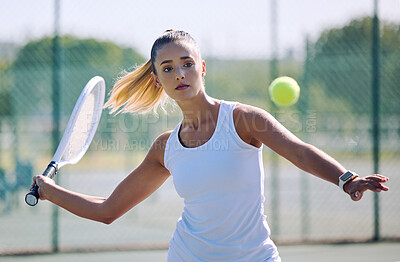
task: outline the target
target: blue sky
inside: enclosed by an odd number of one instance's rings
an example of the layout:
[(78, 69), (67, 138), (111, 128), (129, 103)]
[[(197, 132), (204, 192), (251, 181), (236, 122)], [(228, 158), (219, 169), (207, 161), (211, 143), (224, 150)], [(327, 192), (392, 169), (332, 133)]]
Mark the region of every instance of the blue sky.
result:
[[(89, 0), (83, 1), (73, 0), (61, 1), (60, 30), (62, 34), (71, 34), (80, 37), (92, 37), (104, 40), (109, 40), (125, 46), (137, 48), (144, 56), (148, 56), (150, 48), (155, 38), (166, 29), (171, 28), (186, 30), (196, 38), (200, 45), (204, 56), (230, 57), (237, 58), (265, 58), (271, 56), (270, 23), (270, 0), (231, 0), (227, 1), (209, 0), (196, 1), (172, 0), (168, 1), (162, 0)], [(306, 34), (313, 40), (325, 29), (344, 25), (354, 18), (371, 15), (373, 8), (373, 0), (302, 0), (277, 0), (278, 13), (278, 37), (279, 51), (282, 55), (290, 48), (296, 53), (302, 53)], [(53, 0), (0, 0), (0, 42), (14, 42), (23, 43), (52, 33), (54, 29), (53, 24), (54, 19)], [(379, 9), (380, 18), (400, 24), (400, 0), (380, 0)]]

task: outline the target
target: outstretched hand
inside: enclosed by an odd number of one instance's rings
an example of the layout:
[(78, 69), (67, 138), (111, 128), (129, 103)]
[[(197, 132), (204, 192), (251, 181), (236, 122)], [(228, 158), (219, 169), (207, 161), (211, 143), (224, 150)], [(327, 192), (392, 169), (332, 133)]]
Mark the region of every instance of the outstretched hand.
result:
[(354, 201), (358, 201), (362, 198), (363, 194), (366, 190), (370, 190), (374, 192), (388, 191), (389, 189), (388, 187), (382, 184), (388, 181), (388, 177), (383, 176), (378, 174), (368, 176), (364, 177), (357, 177), (352, 180), (348, 182), (344, 185), (344, 191), (349, 194), (352, 200)]

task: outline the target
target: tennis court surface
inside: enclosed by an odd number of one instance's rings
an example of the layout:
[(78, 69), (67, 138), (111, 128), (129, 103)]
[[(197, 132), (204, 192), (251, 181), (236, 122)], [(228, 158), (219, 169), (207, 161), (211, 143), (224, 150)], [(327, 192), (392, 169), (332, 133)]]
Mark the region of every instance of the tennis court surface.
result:
[[(345, 244), (323, 245), (284, 245), (278, 246), (283, 262), (308, 262), (312, 261), (325, 262), (378, 262), (389, 262), (400, 261), (400, 243), (368, 243), (366, 244)], [(94, 261), (98, 262), (113, 261), (130, 261), (151, 262), (166, 261), (167, 254), (167, 250), (153, 250), (149, 251), (120, 251), (104, 252), (82, 253), (64, 253), (37, 255), (13, 256), (0, 257), (0, 261), (6, 262), (10, 261), (51, 262), (49, 261), (65, 262), (69, 261), (80, 262)]]

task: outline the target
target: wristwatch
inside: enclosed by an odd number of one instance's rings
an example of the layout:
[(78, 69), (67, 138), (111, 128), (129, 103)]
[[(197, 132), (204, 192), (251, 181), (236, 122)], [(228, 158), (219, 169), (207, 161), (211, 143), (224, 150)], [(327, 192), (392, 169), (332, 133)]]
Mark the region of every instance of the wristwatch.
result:
[(344, 184), (345, 184), (350, 181), (359, 176), (355, 173), (351, 171), (348, 171), (346, 172), (339, 177), (339, 186), (343, 191), (344, 189)]

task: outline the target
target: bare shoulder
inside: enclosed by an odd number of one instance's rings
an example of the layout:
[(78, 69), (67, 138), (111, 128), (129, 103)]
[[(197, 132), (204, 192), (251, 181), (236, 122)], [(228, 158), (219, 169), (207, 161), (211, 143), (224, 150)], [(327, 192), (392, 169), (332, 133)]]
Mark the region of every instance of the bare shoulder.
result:
[(254, 118), (255, 116), (259, 116), (263, 115), (268, 114), (265, 110), (250, 105), (239, 103), (235, 106), (234, 111), (234, 117), (237, 118)]
[(146, 158), (150, 158), (157, 161), (163, 166), (164, 166), (164, 154), (166, 145), (170, 135), (173, 132), (171, 131), (167, 131), (163, 133), (156, 138), (151, 146)]
[(275, 122), (276, 120), (273, 116), (263, 109), (256, 107), (244, 104), (238, 103), (234, 109), (233, 115), (234, 117), (235, 125), (244, 125), (249, 127), (250, 128), (257, 128), (257, 126), (270, 124)]
[(172, 131), (170, 130), (171, 131), (167, 131), (158, 136), (153, 143), (153, 146), (157, 146), (161, 148), (158, 149), (164, 150), (167, 142)]
[(270, 113), (263, 109), (256, 107), (240, 103), (235, 106), (233, 114), (234, 116), (235, 125), (245, 125), (250, 129), (254, 129), (258, 130), (262, 129), (265, 130), (268, 126), (272, 125), (276, 125), (278, 122)]
[(254, 134), (254, 130), (265, 129), (265, 125), (270, 121), (271, 121), (270, 116), (265, 110), (252, 106), (244, 104), (238, 103), (235, 107), (233, 113), (234, 122), (236, 130), (240, 138), (245, 142), (251, 145), (258, 147), (262, 144), (259, 140), (255, 138)]
[(238, 135), (247, 143), (251, 142), (252, 145), (259, 145), (263, 144), (269, 147), (283, 156), (287, 157), (290, 153), (295, 151), (298, 147), (297, 146), (305, 144), (301, 140), (294, 135), (280, 123), (269, 113), (262, 109), (248, 105), (238, 104), (235, 109), (233, 114), (234, 116), (235, 125)]

